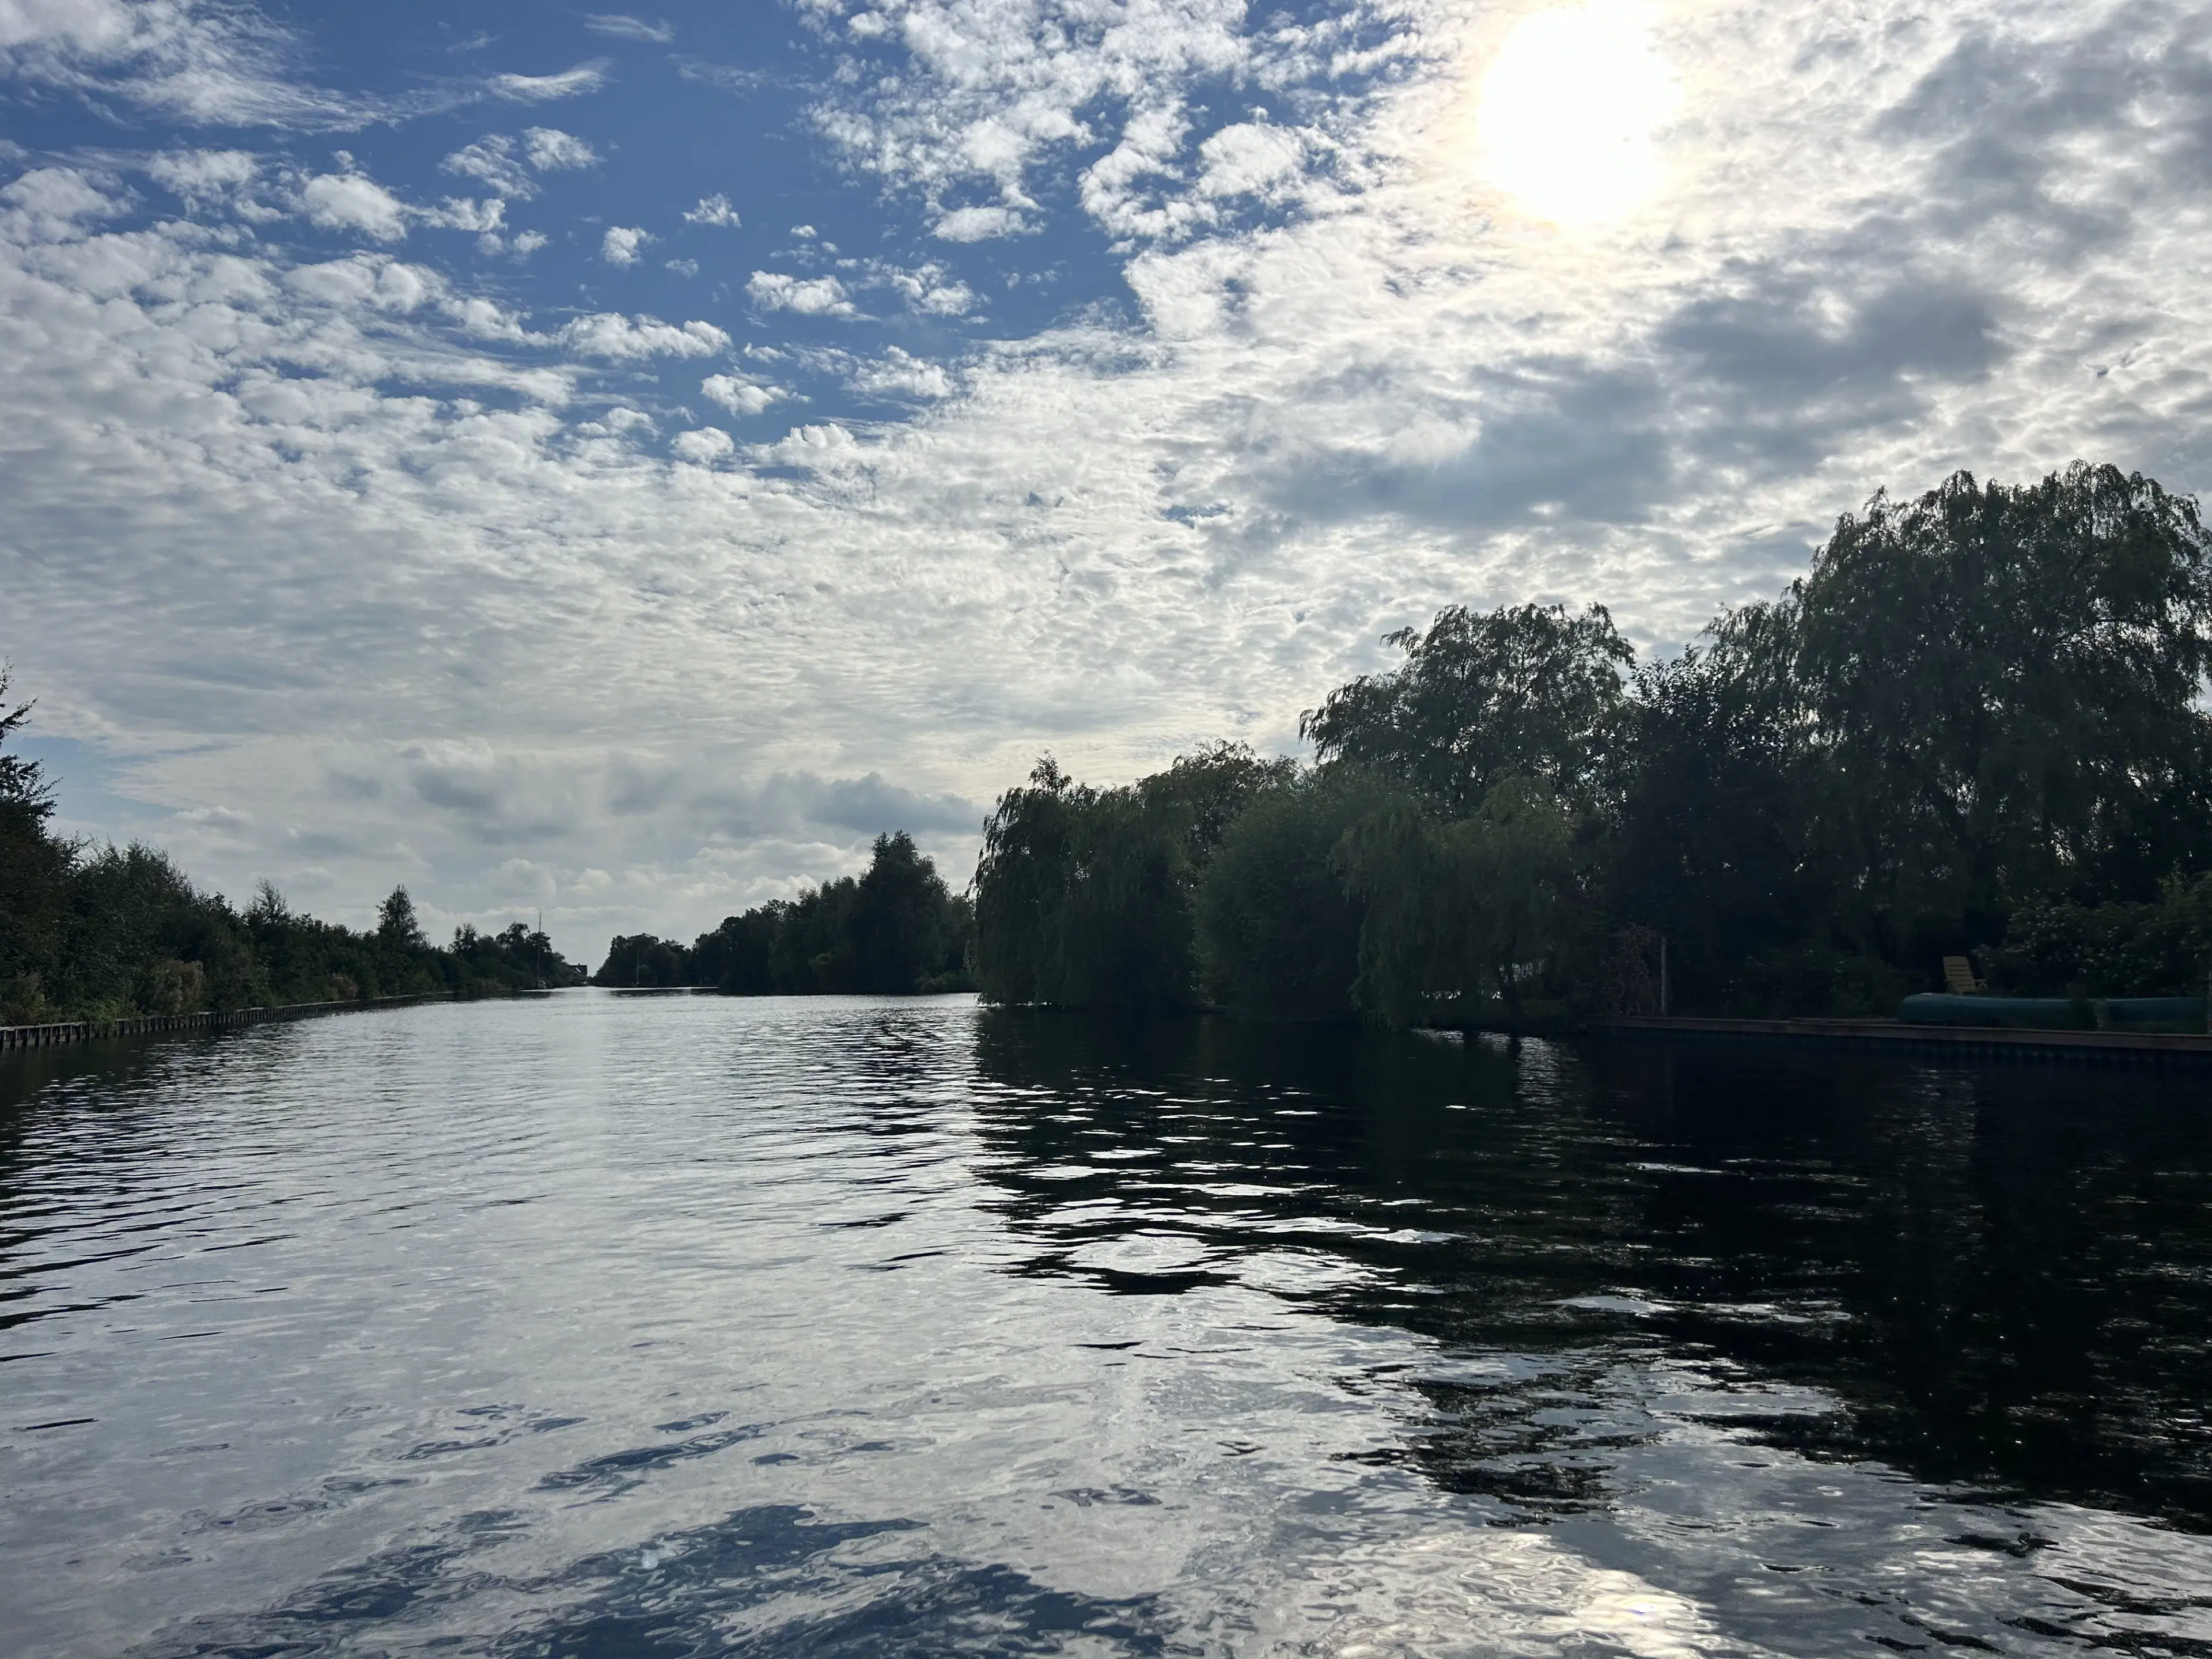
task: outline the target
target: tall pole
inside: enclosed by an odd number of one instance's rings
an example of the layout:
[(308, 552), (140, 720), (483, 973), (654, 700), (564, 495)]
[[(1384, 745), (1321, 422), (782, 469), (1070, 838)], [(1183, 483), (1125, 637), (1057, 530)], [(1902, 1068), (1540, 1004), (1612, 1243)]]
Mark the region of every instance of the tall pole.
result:
[(1663, 1018), (1668, 1013), (1670, 1002), (1668, 948), (1667, 940), (1663, 933), (1660, 939), (1660, 1012)]

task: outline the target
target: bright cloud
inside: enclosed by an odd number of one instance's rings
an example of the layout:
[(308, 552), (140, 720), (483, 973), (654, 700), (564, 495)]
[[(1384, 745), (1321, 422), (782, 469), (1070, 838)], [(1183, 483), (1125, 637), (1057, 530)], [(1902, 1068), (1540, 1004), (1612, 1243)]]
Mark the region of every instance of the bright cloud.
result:
[(539, 186), (532, 173), (593, 166), (600, 160), (587, 142), (557, 130), (532, 126), (523, 134), (519, 154), (516, 140), (504, 134), (490, 133), (447, 155), (440, 165), (446, 172), (477, 179), (503, 197), (526, 201), (538, 194)]
[(937, 220), (932, 234), (942, 240), (957, 242), (972, 242), (1018, 234), (1029, 227), (1018, 210), (1003, 205), (965, 207), (946, 213)]
[(596, 92), (606, 83), (608, 66), (604, 61), (584, 64), (558, 74), (535, 76), (508, 73), (494, 76), (488, 83), (492, 92), (502, 98), (519, 102), (548, 102)]
[(786, 310), (803, 314), (847, 316), (856, 313), (842, 283), (833, 276), (804, 280), (788, 275), (756, 270), (748, 279), (746, 289), (755, 305), (763, 311)]
[(665, 44), (675, 39), (676, 30), (665, 19), (653, 23), (627, 14), (593, 14), (585, 17), (585, 26), (594, 33), (611, 38), (655, 44)]
[(774, 386), (760, 383), (748, 377), (721, 374), (703, 380), (700, 388), (705, 397), (738, 416), (758, 414), (787, 393)]
[(357, 230), (380, 240), (400, 240), (407, 235), (406, 210), (397, 198), (365, 175), (350, 173), (311, 176), (300, 186), (299, 196), (312, 222), (327, 228)]
[[(1226, 0), (815, 1), (799, 13), (804, 74), (651, 53), (495, 93), (457, 78), (446, 118), (412, 125), (372, 100), (319, 93), (282, 33), (243, 6), (0, 6), (0, 77), (38, 163), (0, 163), (0, 583), (44, 729), (99, 745), (141, 816), (82, 828), (166, 838), (191, 869), (241, 892), (274, 874), (302, 902), (345, 915), (398, 878), (396, 847), (428, 901), (474, 915), (513, 894), (545, 904), (564, 945), (708, 925), (725, 911), (865, 860), (866, 836), (902, 823), (963, 872), (984, 803), (1048, 746), (1085, 775), (1127, 776), (1184, 745), (1239, 735), (1292, 748), (1301, 709), (1441, 604), (1603, 599), (1640, 641), (1664, 648), (1800, 566), (1832, 518), (1877, 485), (1917, 489), (1955, 465), (2007, 479), (2087, 455), (2212, 489), (2212, 230), (2195, 209), (2212, 131), (2198, 9), (2176, 0), (1963, 0), (1953, 8), (1869, 12), (1762, 0), (1644, 15), (1677, 100), (1636, 127), (1655, 166), (1636, 211), (1565, 228), (1528, 211), (1487, 158), (1482, 89), (1528, 10), (1358, 0), (1328, 14), (1282, 15)], [(508, 103), (599, 89), (605, 139), (490, 131)], [(738, 276), (642, 256), (678, 219), (729, 232)], [(296, 136), (377, 108), (349, 162)], [(793, 130), (828, 135), (842, 183), (790, 159)], [(574, 191), (547, 232), (510, 223), (538, 197)]]
[(634, 265), (637, 263), (643, 247), (656, 239), (641, 228), (609, 227), (603, 234), (600, 256), (606, 263), (620, 266)]
[(523, 138), (530, 164), (540, 172), (596, 166), (600, 158), (586, 141), (558, 130), (533, 126), (524, 132)]
[(741, 222), (738, 214), (732, 207), (726, 195), (718, 192), (701, 198), (694, 208), (686, 211), (683, 216), (687, 222), (723, 228), (738, 228)]
[(954, 390), (953, 380), (943, 367), (913, 356), (897, 347), (890, 347), (882, 359), (856, 364), (847, 379), (847, 384), (863, 395), (933, 400), (950, 397)]
[(676, 326), (647, 316), (632, 318), (618, 313), (598, 313), (574, 319), (561, 329), (557, 337), (562, 344), (583, 356), (614, 361), (633, 361), (659, 356), (686, 357), (716, 356), (728, 349), (730, 341), (726, 332), (697, 319)]
[(679, 459), (696, 465), (710, 465), (734, 454), (735, 445), (728, 434), (718, 428), (706, 428), (684, 432), (671, 441), (671, 450)]

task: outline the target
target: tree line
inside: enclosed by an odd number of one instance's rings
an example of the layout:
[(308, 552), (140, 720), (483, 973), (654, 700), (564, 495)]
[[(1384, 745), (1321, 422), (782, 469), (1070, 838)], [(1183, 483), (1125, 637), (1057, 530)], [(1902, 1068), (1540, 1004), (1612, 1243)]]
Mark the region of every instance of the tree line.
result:
[(592, 982), (610, 987), (705, 987), (729, 994), (903, 994), (973, 989), (968, 960), (975, 929), (969, 899), (951, 891), (930, 858), (921, 854), (907, 831), (878, 835), (866, 872), (810, 887), (792, 901), (775, 901), (728, 917), (688, 947), (647, 934), (616, 937)]
[(1510, 1025), (1657, 1009), (1662, 943), (1674, 1012), (1888, 1014), (1906, 993), (1940, 988), (1943, 957), (1968, 956), (1996, 989), (2081, 995), (2203, 993), (2212, 951), (2212, 723), (2204, 704), (2212, 653), (2212, 558), (2195, 503), (2141, 476), (2078, 463), (2034, 484), (1982, 484), (1963, 471), (1917, 500), (1877, 497), (1844, 518), (1782, 598), (1727, 611), (1677, 659), (1640, 664), (1603, 607), (1455, 608), (1387, 638), (1401, 659), (1332, 691), (1301, 722), (1316, 758), (1305, 765), (1220, 744), (1123, 787), (1079, 784), (1048, 757), (995, 805), (975, 882), (976, 977), (988, 1000), (1081, 1007), (1223, 1009), (1259, 1018)]
[(377, 927), (362, 933), (296, 913), (267, 881), (244, 909), (196, 886), (165, 854), (143, 845), (95, 847), (52, 831), (53, 792), (39, 763), (5, 748), (29, 717), (32, 705), (8, 703), (9, 675), (0, 669), (0, 1024), (111, 1018), (442, 993), (477, 995), (582, 981), (583, 969), (562, 959), (545, 934), (518, 922), (493, 935), (464, 925), (445, 947), (426, 939), (406, 888), (397, 886), (380, 905)]

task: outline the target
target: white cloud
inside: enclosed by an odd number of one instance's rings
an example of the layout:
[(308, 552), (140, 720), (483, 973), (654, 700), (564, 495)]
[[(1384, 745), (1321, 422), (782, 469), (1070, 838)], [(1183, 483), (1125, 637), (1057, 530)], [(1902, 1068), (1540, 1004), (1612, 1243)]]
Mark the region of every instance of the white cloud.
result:
[(523, 133), (521, 154), (517, 154), (516, 140), (505, 134), (489, 133), (445, 157), (441, 165), (445, 171), (479, 179), (501, 196), (523, 201), (536, 196), (539, 188), (529, 169), (543, 172), (593, 166), (600, 160), (588, 142), (556, 129), (532, 127)]
[(640, 228), (609, 227), (605, 231), (602, 240), (601, 257), (605, 263), (620, 266), (629, 266), (638, 263), (642, 247), (657, 239)]
[(415, 210), (415, 214), (422, 222), (436, 227), (489, 234), (501, 230), (504, 223), (505, 202), (495, 197), (483, 199), (447, 198), (436, 208)]
[(310, 221), (325, 228), (358, 230), (380, 240), (401, 240), (406, 236), (406, 210), (397, 198), (365, 175), (357, 173), (313, 175), (300, 186), (299, 196)]
[(520, 315), (481, 295), (449, 298), (445, 308), (466, 334), (477, 338), (520, 343), (531, 340)]
[(703, 380), (700, 388), (704, 396), (738, 416), (756, 415), (787, 394), (780, 388), (739, 375), (719, 374)]
[(787, 310), (804, 314), (847, 316), (856, 313), (842, 284), (833, 276), (805, 280), (784, 274), (755, 270), (747, 281), (747, 291), (756, 306), (763, 311)]
[(913, 356), (894, 345), (878, 361), (858, 362), (846, 378), (848, 386), (863, 395), (933, 400), (950, 397), (955, 389), (952, 380), (942, 366)]
[(671, 441), (670, 449), (679, 459), (698, 465), (709, 465), (734, 454), (735, 446), (728, 434), (718, 428), (706, 428), (683, 432)]
[(726, 228), (738, 228), (742, 222), (726, 195), (718, 192), (702, 198), (695, 208), (686, 211), (683, 216), (690, 223)]
[[(1245, 31), (1246, 7), (1237, 0), (1165, 0), (1132, 8), (1098, 8), (1077, 0), (1026, 0), (1016, 8), (980, 7), (952, 0), (908, 0), (890, 27), (859, 32), (898, 46), (896, 75), (855, 77), (817, 108), (818, 126), (854, 162), (935, 198), (955, 186), (980, 183), (994, 188), (1010, 214), (1030, 206), (1027, 176), (1050, 155), (1097, 146), (1107, 135), (1101, 124), (1119, 122), (1124, 136), (1176, 125), (1184, 87), (1265, 72), (1290, 53), (1268, 31)], [(956, 226), (988, 223), (967, 209), (945, 216)], [(1360, 8), (1345, 20), (1347, 29), (1378, 21)]]
[(1005, 205), (965, 207), (944, 214), (936, 221), (932, 234), (941, 240), (960, 242), (972, 242), (1019, 234), (1030, 228), (1020, 212)]
[(176, 151), (156, 155), (146, 164), (149, 175), (186, 199), (200, 198), (217, 199), (235, 196), (256, 181), (259, 170), (259, 161), (252, 152), (240, 149)]
[[(696, 463), (681, 402), (732, 344), (715, 326), (606, 313), (532, 331), (502, 292), (378, 248), (302, 267), (242, 220), (176, 221), (149, 161), (147, 206), (93, 167), (33, 169), (0, 187), (0, 450), (9, 456), (6, 589), (18, 670), (53, 732), (112, 742), (131, 791), (194, 872), (239, 892), (259, 872), (324, 882), (334, 912), (389, 888), (402, 842), (447, 909), (492, 906), (519, 859), (560, 927), (696, 929), (748, 895), (866, 856), (823, 778), (895, 777), (885, 813), (985, 800), (1049, 744), (1082, 775), (1124, 778), (1223, 732), (1291, 745), (1298, 709), (1377, 659), (1375, 636), (1450, 602), (1604, 599), (1640, 639), (1678, 642), (1718, 605), (1776, 590), (1833, 518), (1877, 484), (1919, 489), (1954, 465), (2018, 479), (2084, 453), (2144, 468), (2180, 489), (2212, 488), (2212, 227), (2189, 209), (2202, 175), (2201, 19), (2163, 0), (1866, 12), (1776, 0), (1668, 9), (1654, 39), (1684, 77), (1681, 117), (1652, 140), (1663, 176), (1637, 212), (1565, 233), (1517, 210), (1474, 167), (1471, 91), (1518, 14), (1411, 1), (1304, 24), (1222, 8), (1235, 61), (1206, 69), (1205, 7), (1129, 12), (1037, 2), (984, 14), (915, 2), (860, 57), (823, 118), (861, 120), (845, 154), (936, 222), (944, 201), (999, 200), (1021, 217), (1042, 161), (1077, 179), (1086, 214), (1119, 239), (1133, 322), (1106, 306), (963, 348), (956, 372), (854, 325), (866, 355), (817, 354), (787, 315), (803, 281), (817, 314), (888, 289), (924, 307), (957, 298), (951, 269), (842, 265), (839, 278), (757, 274), (754, 366), (814, 392), (926, 400), (908, 418), (814, 422)], [(772, 390), (733, 371), (701, 380), (699, 400), (739, 415)], [(978, 808), (933, 832), (964, 875)], [(295, 189), (274, 156), (239, 191)], [(814, 773), (799, 806), (770, 784)]]
[(700, 268), (698, 262), (694, 259), (684, 258), (670, 259), (665, 262), (665, 268), (678, 275), (688, 278), (697, 275)]
[(88, 234), (92, 222), (117, 215), (125, 204), (97, 187), (79, 171), (66, 167), (29, 169), (0, 191), (0, 203), (5, 203), (4, 228), (11, 239), (31, 243), (73, 240)]
[(666, 19), (653, 24), (633, 15), (623, 14), (593, 14), (585, 17), (585, 26), (592, 32), (607, 37), (655, 44), (666, 44), (675, 40), (676, 29)]
[(968, 284), (952, 278), (944, 266), (930, 263), (910, 270), (886, 264), (875, 267), (880, 278), (901, 295), (910, 309), (921, 314), (934, 316), (963, 316), (975, 308), (978, 300)]
[(596, 92), (605, 84), (608, 65), (604, 60), (587, 63), (555, 75), (534, 76), (509, 73), (493, 76), (488, 83), (489, 89), (501, 98), (521, 102), (546, 102)]
[(120, 100), (183, 123), (316, 131), (349, 129), (449, 106), (453, 94), (436, 90), (396, 99), (346, 95), (307, 84), (299, 75), (299, 41), (292, 32), (254, 9), (191, 0), (13, 0), (0, 9), (0, 75), (101, 100)]
[(1300, 133), (1275, 125), (1244, 123), (1224, 127), (1206, 139), (1198, 151), (1202, 169), (1197, 187), (1203, 196), (1218, 197), (1245, 194), (1274, 196), (1285, 180), (1294, 178), (1304, 167), (1307, 145)]
[(610, 312), (580, 317), (563, 325), (556, 336), (562, 343), (581, 355), (615, 361), (635, 361), (658, 356), (684, 357), (716, 356), (728, 349), (729, 337), (721, 329), (696, 319), (677, 326), (648, 316), (630, 317)]
[(543, 127), (526, 128), (523, 137), (531, 165), (540, 172), (579, 168), (597, 165), (600, 158), (587, 141), (558, 130)]
[(536, 185), (514, 152), (514, 140), (505, 135), (489, 134), (446, 156), (440, 166), (447, 172), (477, 179), (503, 197), (526, 200), (536, 193)]

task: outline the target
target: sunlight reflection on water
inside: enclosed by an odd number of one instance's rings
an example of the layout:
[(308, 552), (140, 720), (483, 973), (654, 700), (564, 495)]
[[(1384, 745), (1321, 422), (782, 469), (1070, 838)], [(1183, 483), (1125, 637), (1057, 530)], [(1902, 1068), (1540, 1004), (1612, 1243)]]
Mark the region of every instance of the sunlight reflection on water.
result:
[(264, 1027), (212, 1041), (32, 1054), (0, 1071), (0, 1598), (23, 1654), (605, 1654), (1808, 1652), (1850, 1646), (2201, 1650), (2212, 1638), (2212, 1450), (2200, 1382), (2212, 1317), (2212, 1141), (2197, 1084), (2045, 1073), (1489, 1047), (1177, 1023), (1132, 1026), (976, 1009), (969, 1000), (755, 1001), (584, 994)]

